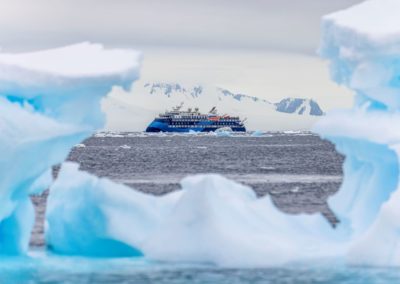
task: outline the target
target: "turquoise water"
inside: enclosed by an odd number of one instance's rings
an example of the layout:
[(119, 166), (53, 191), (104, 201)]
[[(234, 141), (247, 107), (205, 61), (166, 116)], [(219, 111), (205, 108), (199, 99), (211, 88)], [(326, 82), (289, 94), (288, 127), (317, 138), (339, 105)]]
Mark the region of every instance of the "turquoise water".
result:
[(180, 283), (215, 283), (219, 284), (270, 283), (350, 283), (354, 284), (383, 283), (400, 283), (400, 270), (395, 268), (347, 267), (339, 261), (322, 261), (318, 263), (297, 264), (276, 268), (253, 268), (249, 269), (227, 268), (219, 268), (212, 265), (177, 264), (153, 262), (140, 258), (96, 259), (73, 257), (63, 257), (45, 254), (44, 252), (34, 252), (31, 257), (23, 257), (3, 259), (0, 262), (0, 283), (4, 284), (13, 283), (72, 283), (76, 284), (87, 283)]

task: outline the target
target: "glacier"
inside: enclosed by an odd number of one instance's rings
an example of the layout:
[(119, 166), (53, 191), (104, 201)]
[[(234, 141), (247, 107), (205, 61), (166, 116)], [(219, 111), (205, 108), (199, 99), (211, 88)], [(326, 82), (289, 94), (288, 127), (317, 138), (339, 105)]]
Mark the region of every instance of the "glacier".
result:
[(1, 131), (0, 144), (1, 153), (0, 166), (0, 254), (14, 255), (23, 254), (27, 252), (34, 216), (33, 208), (28, 195), (37, 194), (48, 188), (52, 182), (51, 167), (64, 161), (71, 148), (98, 129), (104, 124), (104, 116), (101, 111), (100, 101), (111, 89), (112, 85), (119, 85), (127, 89), (138, 76), (140, 54), (135, 51), (114, 49), (109, 51), (99, 44), (82, 43), (56, 49), (18, 54), (0, 53), (0, 127)]

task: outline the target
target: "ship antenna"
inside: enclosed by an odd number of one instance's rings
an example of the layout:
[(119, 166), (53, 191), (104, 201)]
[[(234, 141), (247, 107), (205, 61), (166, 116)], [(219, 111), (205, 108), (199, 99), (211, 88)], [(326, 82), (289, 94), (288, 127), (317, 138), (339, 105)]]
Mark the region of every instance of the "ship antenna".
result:
[(216, 106), (212, 107), (212, 108), (209, 112), (209, 113), (214, 114), (216, 113)]
[(181, 104), (173, 108), (174, 111), (179, 111), (182, 107), (184, 103), (185, 102), (181, 102)]

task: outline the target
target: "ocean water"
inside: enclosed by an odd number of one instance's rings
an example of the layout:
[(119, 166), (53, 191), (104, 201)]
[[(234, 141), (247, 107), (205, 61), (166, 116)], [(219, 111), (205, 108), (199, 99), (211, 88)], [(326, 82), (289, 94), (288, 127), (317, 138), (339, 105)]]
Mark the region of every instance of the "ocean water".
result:
[[(249, 135), (237, 134), (232, 137), (217, 137), (213, 135), (189, 135), (130, 133), (101, 133), (81, 143), (86, 147), (74, 147), (67, 159), (79, 163), (82, 170), (126, 184), (134, 189), (150, 194), (159, 195), (180, 189), (179, 181), (187, 175), (201, 173), (218, 173), (249, 186), (254, 189), (258, 196), (270, 195), (277, 206), (289, 214), (322, 212), (333, 225), (338, 221), (327, 206), (326, 199), (338, 190), (342, 179), (342, 169), (343, 157), (336, 152), (332, 144), (310, 133), (269, 133), (259, 137)], [(36, 207), (36, 223), (31, 242), (33, 246), (44, 246), (43, 231), (46, 195), (32, 198)]]
[(399, 283), (400, 270), (392, 268), (381, 268), (347, 267), (342, 263), (335, 261), (289, 265), (285, 267), (267, 268), (219, 268), (211, 265), (187, 264), (178, 264), (151, 262), (141, 259), (124, 258), (114, 259), (93, 259), (74, 257), (62, 257), (47, 255), (43, 252), (33, 252), (34, 258), (16, 258), (5, 261), (0, 261), (0, 284), (20, 284), (27, 283), (54, 284), (58, 283), (73, 284), (101, 284), (105, 283), (138, 284), (187, 284), (191, 283), (196, 284), (286, 284), (296, 283), (303, 284), (313, 283), (332, 284), (341, 283), (350, 284)]
[(46, 255), (42, 252), (33, 252), (34, 258), (17, 258), (5, 261), (0, 261), (0, 284), (21, 284), (25, 283), (34, 284), (54, 284), (58, 283), (73, 284), (103, 284), (107, 283), (130, 284), (233, 284), (304, 284), (308, 283), (333, 284), (339, 283), (352, 284), (399, 283), (400, 270), (392, 268), (381, 268), (347, 267), (342, 263), (335, 261), (291, 265), (286, 267), (266, 268), (249, 268), (245, 269), (229, 268), (219, 268), (211, 265), (179, 264), (172, 264), (147, 261), (143, 259), (129, 259), (125, 258), (113, 259), (93, 259), (74, 257), (62, 257)]
[[(327, 206), (327, 198), (338, 190), (342, 179), (342, 169), (343, 157), (336, 152), (333, 145), (310, 133), (271, 133), (258, 137), (237, 134), (232, 137), (216, 137), (212, 135), (147, 135), (143, 133), (104, 133), (88, 139), (72, 150), (68, 159), (79, 163), (82, 170), (88, 171), (99, 176), (105, 176), (148, 194), (161, 195), (174, 190), (180, 190), (179, 180), (186, 175), (200, 173), (219, 173), (253, 188), (258, 196), (270, 195), (277, 206), (288, 214), (321, 212), (334, 226), (337, 221), (334, 215)], [(249, 269), (219, 268), (211, 265), (177, 264), (150, 262), (143, 258), (111, 259), (90, 259), (74, 257), (63, 257), (45, 254), (43, 231), (46, 194), (33, 198), (37, 213), (36, 223), (31, 242), (33, 257), (17, 258), (0, 262), (0, 283), (387, 283), (400, 282), (400, 271), (393, 269), (378, 269), (354, 267), (347, 267), (339, 261), (333, 260), (299, 264), (286, 267)]]

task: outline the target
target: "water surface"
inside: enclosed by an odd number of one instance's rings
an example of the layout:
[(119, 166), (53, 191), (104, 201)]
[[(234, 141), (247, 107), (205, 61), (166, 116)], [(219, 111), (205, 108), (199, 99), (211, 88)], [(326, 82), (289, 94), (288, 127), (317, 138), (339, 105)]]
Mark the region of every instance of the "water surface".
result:
[[(336, 219), (327, 204), (327, 198), (338, 190), (341, 182), (343, 157), (335, 151), (333, 145), (312, 134), (291, 134), (277, 133), (256, 137), (246, 136), (226, 137), (182, 135), (146, 135), (142, 133), (103, 134), (83, 141), (84, 147), (74, 147), (68, 159), (79, 163), (81, 169), (125, 184), (136, 190), (155, 195), (161, 195), (174, 190), (180, 190), (179, 180), (188, 174), (207, 173), (218, 173), (249, 186), (260, 196), (269, 195), (280, 209), (290, 214), (322, 212), (333, 224)], [(400, 282), (400, 272), (395, 269), (348, 267), (336, 260), (326, 260), (315, 263), (294, 264), (277, 268), (219, 268), (209, 264), (167, 263), (152, 262), (142, 258), (96, 259), (48, 255), (44, 252), (43, 227), (43, 217), (45, 210), (45, 195), (34, 199), (38, 213), (36, 226), (32, 238), (33, 258), (17, 258), (12, 261), (0, 261), (0, 283), (210, 283), (389, 283)]]

